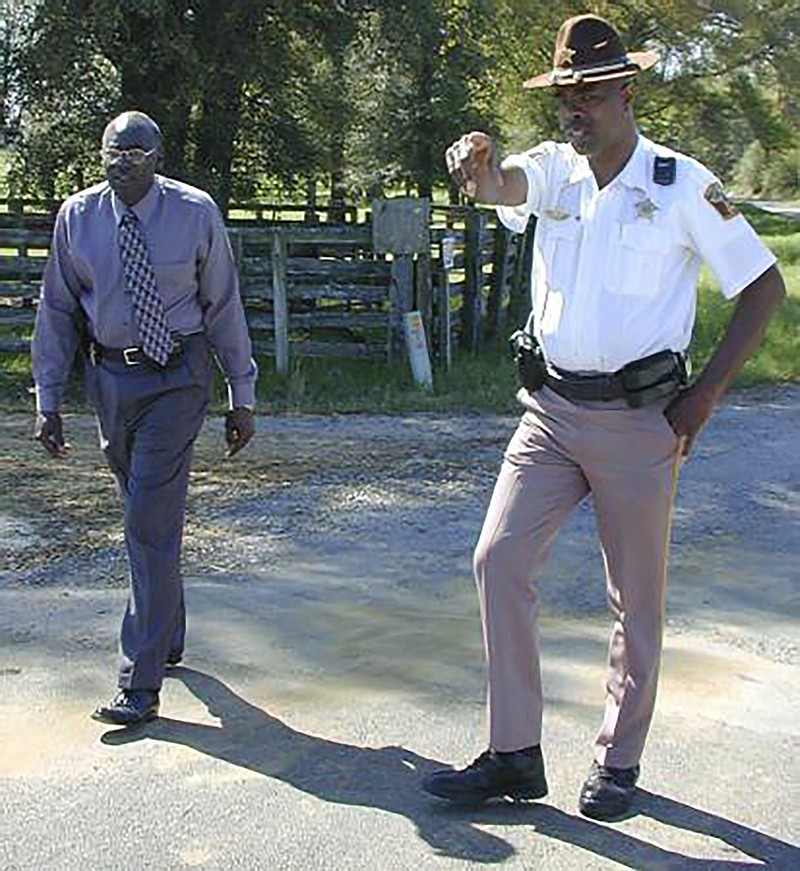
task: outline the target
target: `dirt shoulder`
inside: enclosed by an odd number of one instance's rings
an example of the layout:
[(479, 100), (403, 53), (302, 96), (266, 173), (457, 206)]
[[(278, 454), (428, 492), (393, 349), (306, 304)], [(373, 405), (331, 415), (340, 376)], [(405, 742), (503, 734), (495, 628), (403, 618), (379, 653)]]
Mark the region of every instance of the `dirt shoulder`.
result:
[[(186, 574), (266, 572), (297, 549), (325, 556), (372, 547), (418, 556), (423, 578), (466, 569), (503, 450), (518, 417), (483, 415), (440, 416), (423, 414), (403, 417), (357, 416), (260, 418), (256, 441), (234, 461), (223, 459), (220, 420), (209, 420), (197, 442), (184, 547)], [(795, 443), (800, 426), (800, 385), (738, 392), (721, 407), (682, 472), (675, 516), (670, 592), (671, 620), (677, 629), (699, 622), (740, 624), (748, 637), (767, 620), (775, 624), (756, 646), (782, 661), (797, 662), (798, 647), (784, 623), (798, 612), (795, 567), (800, 547), (797, 513), (800, 502), (800, 464)], [(30, 439), (25, 415), (7, 415), (0, 423), (0, 586), (124, 586), (126, 577), (119, 504), (112, 479), (97, 448), (94, 424), (89, 416), (67, 417), (66, 425), (73, 452), (68, 462), (48, 462)], [(557, 613), (603, 613), (604, 599), (598, 576), (591, 506), (582, 505), (565, 532), (542, 587), (546, 606)]]

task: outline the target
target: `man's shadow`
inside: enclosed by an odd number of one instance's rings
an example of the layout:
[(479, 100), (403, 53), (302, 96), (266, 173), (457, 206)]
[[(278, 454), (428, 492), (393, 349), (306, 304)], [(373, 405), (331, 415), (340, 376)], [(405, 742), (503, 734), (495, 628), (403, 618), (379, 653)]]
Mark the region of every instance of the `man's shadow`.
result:
[[(507, 807), (487, 806), (469, 815), (470, 822), (482, 825), (528, 825), (541, 835), (568, 843), (637, 871), (774, 871), (797, 871), (800, 867), (800, 848), (716, 815), (637, 788), (634, 805), (626, 819), (637, 816), (645, 816), (670, 827), (696, 833), (726, 844), (723, 852), (744, 854), (748, 859), (699, 858), (650, 843), (619, 829), (566, 813), (557, 808), (543, 804)], [(440, 813), (458, 818), (460, 812), (454, 807), (446, 807)]]
[(287, 783), (300, 790), (330, 802), (380, 809), (406, 817), (416, 825), (419, 835), (442, 855), (480, 862), (500, 862), (515, 854), (514, 848), (504, 840), (476, 828), (468, 817), (440, 817), (430, 812), (430, 802), (418, 786), (422, 775), (443, 765), (439, 762), (422, 757), (401, 747), (364, 748), (328, 740), (299, 732), (262, 710), (250, 704), (215, 677), (186, 667), (170, 670), (171, 676), (182, 681), (219, 721), (219, 725), (205, 725), (161, 717), (137, 728), (108, 731), (101, 737), (102, 743), (117, 745), (146, 738), (184, 745), (212, 757)]
[(657, 846), (632, 835), (543, 804), (495, 804), (477, 808), (453, 806), (428, 797), (420, 789), (420, 777), (442, 764), (400, 747), (364, 748), (332, 741), (299, 732), (241, 698), (217, 678), (183, 666), (172, 671), (221, 723), (213, 726), (161, 717), (139, 728), (108, 731), (100, 739), (107, 744), (116, 745), (147, 738), (181, 744), (218, 759), (285, 782), (302, 791), (331, 802), (380, 809), (406, 817), (414, 823), (420, 836), (441, 855), (475, 862), (500, 863), (515, 854), (513, 846), (477, 826), (529, 826), (545, 837), (556, 839), (640, 871), (738, 871), (755, 868), (782, 871), (800, 870), (800, 848), (710, 813), (640, 789), (630, 816), (642, 815), (672, 827), (700, 834), (720, 841), (752, 859), (699, 859)]

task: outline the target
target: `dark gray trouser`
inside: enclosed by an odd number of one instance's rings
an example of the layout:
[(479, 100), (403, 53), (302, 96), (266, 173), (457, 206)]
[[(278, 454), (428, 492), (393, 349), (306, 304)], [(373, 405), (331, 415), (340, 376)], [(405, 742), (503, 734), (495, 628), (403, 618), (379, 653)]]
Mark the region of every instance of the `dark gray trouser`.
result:
[(97, 414), (102, 449), (117, 480), (124, 503), (124, 531), (130, 570), (130, 594), (120, 633), (119, 687), (130, 689), (160, 689), (168, 653), (184, 650), (185, 614), (180, 558), (192, 445), (200, 430), (208, 403), (213, 363), (206, 339), (201, 335), (189, 338), (183, 360), (173, 368), (160, 371), (143, 366), (130, 367), (120, 362), (102, 361), (97, 366), (87, 365), (87, 391)]

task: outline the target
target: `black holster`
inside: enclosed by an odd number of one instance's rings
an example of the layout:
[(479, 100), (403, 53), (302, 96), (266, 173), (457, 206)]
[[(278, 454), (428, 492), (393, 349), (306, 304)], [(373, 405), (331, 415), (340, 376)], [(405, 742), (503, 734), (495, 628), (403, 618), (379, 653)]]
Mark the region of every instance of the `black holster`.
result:
[(528, 392), (533, 393), (540, 389), (545, 383), (547, 372), (547, 366), (542, 349), (535, 337), (524, 330), (516, 330), (509, 339), (513, 358), (515, 362), (520, 383)]

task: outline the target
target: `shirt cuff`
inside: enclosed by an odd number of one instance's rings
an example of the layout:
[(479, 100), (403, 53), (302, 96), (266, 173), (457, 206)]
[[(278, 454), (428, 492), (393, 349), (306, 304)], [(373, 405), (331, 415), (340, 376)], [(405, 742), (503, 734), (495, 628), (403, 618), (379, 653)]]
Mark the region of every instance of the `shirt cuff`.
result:
[(496, 210), (498, 218), (507, 229), (518, 234), (524, 233), (531, 213), (530, 204), (530, 195), (532, 180), (527, 157), (523, 154), (514, 154), (505, 158), (502, 164), (504, 168), (517, 168), (522, 169), (526, 176), (528, 187), (528, 201), (517, 206), (509, 206), (497, 205)]
[(37, 412), (43, 413), (47, 412), (56, 413), (60, 411), (62, 396), (62, 391), (60, 388), (48, 387), (44, 387), (37, 385), (35, 387), (35, 396)]
[(255, 394), (255, 379), (246, 381), (228, 382), (228, 397), (229, 409), (233, 409), (237, 407), (248, 407), (252, 410), (255, 406), (256, 399)]

